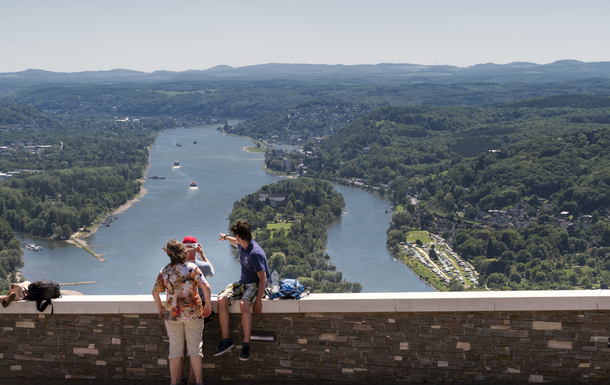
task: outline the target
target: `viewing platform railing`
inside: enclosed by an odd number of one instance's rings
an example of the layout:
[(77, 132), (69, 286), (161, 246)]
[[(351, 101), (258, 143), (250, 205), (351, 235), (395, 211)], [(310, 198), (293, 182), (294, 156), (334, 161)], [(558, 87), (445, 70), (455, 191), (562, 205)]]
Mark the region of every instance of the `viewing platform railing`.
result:
[[(293, 379), (305, 381), (402, 382), (512, 382), (607, 383), (610, 379), (610, 290), (552, 291), (314, 294), (300, 300), (265, 300), (262, 314), (253, 316), (251, 359), (245, 363), (238, 359), (242, 338), (239, 304), (231, 305), (231, 337), (237, 346), (231, 352), (218, 357), (212, 356), (220, 341), (220, 332), (217, 318), (204, 327), (204, 380), (221, 382), (235, 380), (270, 381)], [(169, 376), (167, 335), (151, 295), (124, 295), (120, 296), (67, 296), (53, 300), (53, 315), (50, 305), (44, 313), (37, 312), (34, 302), (12, 302), (8, 308), (0, 308), (0, 379), (14, 377), (84, 378), (99, 379), (122, 378), (165, 378)]]

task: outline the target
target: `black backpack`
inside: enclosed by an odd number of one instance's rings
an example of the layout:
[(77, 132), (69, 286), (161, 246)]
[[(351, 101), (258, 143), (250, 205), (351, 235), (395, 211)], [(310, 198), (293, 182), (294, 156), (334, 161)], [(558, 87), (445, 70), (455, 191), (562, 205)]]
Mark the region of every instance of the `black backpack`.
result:
[[(53, 281), (49, 280), (40, 280), (29, 284), (28, 288), (28, 292), (27, 299), (37, 302), (37, 311), (43, 312), (49, 304), (51, 304), (51, 299), (61, 297), (60, 286), (59, 284)], [(53, 305), (52, 308), (52, 315), (53, 313)]]

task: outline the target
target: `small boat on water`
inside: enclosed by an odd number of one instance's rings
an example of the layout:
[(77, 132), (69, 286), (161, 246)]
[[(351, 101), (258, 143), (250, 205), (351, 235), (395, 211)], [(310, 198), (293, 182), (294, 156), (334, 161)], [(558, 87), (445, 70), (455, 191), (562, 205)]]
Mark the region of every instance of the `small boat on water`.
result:
[(180, 162), (176, 160), (174, 163), (174, 167), (180, 166)]
[(195, 140), (194, 139), (193, 144), (197, 144), (197, 140)]
[(197, 183), (195, 181), (191, 181), (190, 183), (190, 187), (197, 187)]
[(22, 246), (30, 250), (35, 251), (41, 251), (42, 249), (42, 247), (33, 243), (34, 242), (28, 241), (23, 241), (22, 244)]
[(181, 147), (181, 144), (177, 143), (176, 142), (176, 146)]

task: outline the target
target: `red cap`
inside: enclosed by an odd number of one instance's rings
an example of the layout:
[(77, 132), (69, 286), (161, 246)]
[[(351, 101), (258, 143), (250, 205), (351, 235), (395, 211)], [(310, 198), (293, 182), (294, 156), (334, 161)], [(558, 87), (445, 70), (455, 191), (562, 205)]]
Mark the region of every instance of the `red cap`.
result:
[(182, 244), (184, 245), (182, 246), (196, 248), (197, 244), (197, 241), (195, 237), (192, 236), (188, 236), (184, 238)]

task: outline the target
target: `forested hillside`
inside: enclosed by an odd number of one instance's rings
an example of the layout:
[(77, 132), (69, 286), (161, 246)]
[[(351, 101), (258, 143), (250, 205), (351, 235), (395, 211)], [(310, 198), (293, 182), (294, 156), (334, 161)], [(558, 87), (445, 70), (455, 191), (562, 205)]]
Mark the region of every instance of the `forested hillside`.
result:
[[(393, 190), (401, 189), (396, 182), (416, 178), (411, 184), (419, 189), (423, 186), (425, 179), (445, 171), (464, 158), (474, 157), (489, 150), (501, 150), (506, 146), (550, 135), (559, 135), (581, 129), (594, 129), (604, 127), (610, 122), (610, 108), (583, 108), (565, 107), (541, 108), (500, 106), (496, 107), (432, 106), (408, 106), (404, 107), (386, 107), (375, 110), (354, 122), (335, 135), (329, 137), (318, 145), (306, 145), (307, 149), (313, 151), (311, 156), (269, 151), (266, 162), (270, 164), (285, 157), (302, 159), (309, 175), (330, 178), (341, 177), (362, 179), (365, 184), (379, 187), (383, 184), (393, 183)], [(598, 100), (610, 100), (608, 96)]]
[(245, 119), (290, 109), (309, 101), (331, 99), (359, 105), (366, 111), (385, 106), (426, 105), (455, 105), (490, 106), (535, 97), (566, 94), (610, 95), (606, 80), (600, 82), (598, 78), (556, 83), (535, 83), (531, 84), (517, 83), (460, 83), (448, 85), (423, 84), (403, 85), (272, 85), (264, 83), (203, 82), (189, 81), (150, 84), (70, 86), (45, 86), (25, 89), (3, 97), (2, 101), (32, 106), (56, 116), (69, 115), (136, 117), (169, 117), (184, 121), (198, 122), (231, 118)]
[[(595, 211), (604, 211), (610, 206), (610, 192), (607, 187), (610, 183), (610, 154), (607, 150), (610, 140), (610, 125), (596, 129), (580, 129), (574, 132), (540, 138), (505, 147), (501, 154), (482, 154), (472, 159), (463, 160), (448, 170), (446, 174), (430, 185), (437, 197), (444, 193), (454, 193), (445, 188), (450, 184), (467, 188), (468, 192), (463, 192), (456, 201), (457, 205), (461, 203), (477, 205), (483, 210), (500, 209), (517, 204), (523, 199), (535, 196), (553, 202), (559, 211), (569, 211), (572, 215), (591, 214)], [(443, 207), (447, 204), (441, 200), (436, 200), (437, 207)], [(446, 209), (455, 209), (456, 206), (447, 206)]]
[[(373, 111), (315, 147), (310, 156), (299, 154), (307, 168), (307, 174), (339, 181), (345, 178), (362, 181), (363, 186), (388, 187), (393, 203), (409, 209), (394, 215), (388, 234), (389, 245), (396, 253), (395, 243), (405, 240), (409, 231), (424, 228), (448, 238), (461, 257), (472, 262), (481, 275), (481, 283), (494, 288), (532, 289), (541, 288), (607, 287), (610, 283), (610, 223), (608, 219), (610, 203), (610, 154), (607, 150), (610, 140), (610, 110), (608, 97), (563, 96), (514, 103), (528, 107), (505, 105), (494, 107), (433, 107), (429, 106), (389, 107)], [(421, 201), (417, 208), (410, 203), (413, 195)]]
[(31, 106), (20, 105), (12, 103), (0, 103), (0, 127), (17, 127), (21, 128), (28, 127), (58, 128), (58, 122), (48, 116), (38, 109)]
[(16, 282), (16, 276), (17, 270), (23, 266), (22, 257), (24, 253), (21, 247), (21, 243), (16, 238), (13, 230), (5, 220), (0, 218), (0, 293), (8, 291), (11, 282)]
[(136, 196), (140, 191), (142, 178), (148, 162), (148, 155), (158, 129), (175, 127), (171, 121), (154, 119), (131, 121), (120, 121), (91, 117), (61, 117), (60, 121), (49, 117), (41, 111), (30, 106), (2, 105), (0, 109), (5, 123), (0, 124), (0, 145), (4, 146), (0, 154), (0, 171), (12, 174), (7, 180), (0, 182), (0, 224), (12, 230), (4, 231), (0, 244), (0, 291), (8, 289), (8, 279), (15, 280), (15, 271), (22, 266), (20, 244), (15, 239), (13, 231), (22, 231), (35, 235), (65, 239), (78, 230), (92, 225), (95, 220)]
[[(610, 126), (593, 129), (582, 129), (572, 133), (545, 137), (506, 147), (501, 154), (482, 154), (473, 159), (463, 160), (430, 184), (427, 189), (433, 196), (434, 206), (447, 213), (462, 211), (466, 218), (488, 224), (477, 230), (460, 230), (455, 236), (453, 245), (460, 255), (471, 260), (486, 279), (489, 287), (540, 288), (606, 287), (610, 284), (610, 191), (610, 154), (607, 150), (610, 139)], [(490, 211), (497, 210), (500, 219), (485, 218)]]
[(4, 218), (15, 230), (42, 236), (51, 236), (55, 238), (67, 238), (81, 227), (90, 226), (99, 214), (109, 211), (125, 203), (139, 193), (142, 184), (137, 179), (142, 177), (143, 163), (136, 163), (130, 167), (125, 165), (101, 168), (75, 168), (66, 170), (43, 172), (21, 172), (0, 185), (0, 217)]
[(229, 218), (231, 225), (239, 220), (246, 220), (251, 223), (255, 238), (267, 255), (270, 269), (278, 272), (281, 278), (298, 278), (303, 285), (317, 292), (358, 292), (362, 289), (361, 284), (343, 281), (341, 272), (328, 262), (329, 256), (324, 251), (326, 245), (327, 235), (326, 227), (340, 217), (344, 203), (343, 196), (336, 191), (329, 182), (309, 179), (299, 179), (297, 180), (285, 180), (261, 187), (258, 191), (245, 197), (240, 201), (236, 202)]

